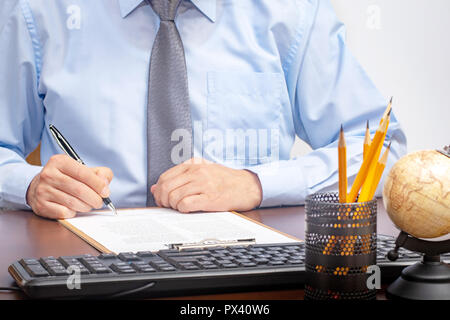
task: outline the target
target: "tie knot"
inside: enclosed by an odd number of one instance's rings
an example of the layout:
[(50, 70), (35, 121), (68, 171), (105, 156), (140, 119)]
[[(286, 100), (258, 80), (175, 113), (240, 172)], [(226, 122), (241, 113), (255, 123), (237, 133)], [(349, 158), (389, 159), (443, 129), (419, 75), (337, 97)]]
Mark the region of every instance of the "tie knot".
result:
[(174, 21), (178, 7), (181, 1), (182, 0), (151, 0), (151, 5), (156, 14), (159, 16), (161, 21)]

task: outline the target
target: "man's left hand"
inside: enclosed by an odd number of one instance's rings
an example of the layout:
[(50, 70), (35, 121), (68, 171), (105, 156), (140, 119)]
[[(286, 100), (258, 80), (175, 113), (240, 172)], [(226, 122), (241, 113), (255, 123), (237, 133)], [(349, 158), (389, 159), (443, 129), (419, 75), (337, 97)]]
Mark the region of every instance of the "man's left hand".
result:
[(213, 163), (207, 160), (194, 158), (172, 168), (163, 173), (158, 180), (156, 184), (151, 187), (157, 206), (172, 208), (185, 213), (197, 211), (228, 211), (232, 210), (245, 211), (253, 209), (261, 204), (262, 198), (262, 191), (260, 181), (256, 174), (246, 170), (241, 170), (229, 168), (222, 165)]

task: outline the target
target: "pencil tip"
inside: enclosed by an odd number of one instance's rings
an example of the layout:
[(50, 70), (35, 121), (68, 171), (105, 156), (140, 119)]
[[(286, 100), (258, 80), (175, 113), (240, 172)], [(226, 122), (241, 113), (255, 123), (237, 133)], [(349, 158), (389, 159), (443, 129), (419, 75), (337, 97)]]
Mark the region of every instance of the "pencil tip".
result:
[(369, 120), (367, 120), (366, 123), (366, 129), (369, 129)]
[(389, 117), (391, 115), (392, 109), (391, 107), (387, 115)]
[(343, 132), (343, 125), (341, 123), (340, 132)]
[(390, 149), (391, 147), (392, 142), (391, 140), (387, 148)]
[(393, 100), (393, 96), (391, 96), (390, 100), (390, 104), (392, 104)]

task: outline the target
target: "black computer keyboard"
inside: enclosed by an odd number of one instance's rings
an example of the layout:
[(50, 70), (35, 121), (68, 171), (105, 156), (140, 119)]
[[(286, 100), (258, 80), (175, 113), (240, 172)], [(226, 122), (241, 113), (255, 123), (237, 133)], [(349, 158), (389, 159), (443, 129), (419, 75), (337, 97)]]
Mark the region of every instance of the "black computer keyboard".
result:
[[(305, 243), (300, 243), (222, 247), (203, 249), (187, 249), (180, 251), (176, 249), (164, 250), (156, 252), (145, 252), (112, 254), (65, 256), (57, 258), (53, 257), (46, 257), (38, 259), (22, 259), (10, 265), (9, 271), (19, 287), (31, 298), (86, 298), (100, 297), (105, 298), (177, 296), (210, 293), (302, 288), (305, 281)], [(377, 261), (384, 282), (391, 281), (398, 277), (403, 268), (420, 260), (422, 255), (403, 249), (399, 249), (399, 259), (394, 262), (387, 260), (386, 253), (394, 247), (395, 238), (379, 235), (377, 246)], [(446, 262), (450, 262), (450, 253), (442, 257)]]

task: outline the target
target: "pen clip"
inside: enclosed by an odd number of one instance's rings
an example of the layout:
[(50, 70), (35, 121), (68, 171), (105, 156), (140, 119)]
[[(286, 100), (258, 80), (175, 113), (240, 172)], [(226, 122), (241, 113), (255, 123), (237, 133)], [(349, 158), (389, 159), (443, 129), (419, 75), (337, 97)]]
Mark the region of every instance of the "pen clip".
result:
[(58, 145), (67, 155), (75, 160), (80, 163), (84, 165), (84, 163), (82, 160), (68, 142), (55, 126), (54, 127), (51, 123), (48, 128), (56, 141)]

